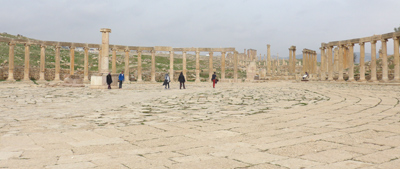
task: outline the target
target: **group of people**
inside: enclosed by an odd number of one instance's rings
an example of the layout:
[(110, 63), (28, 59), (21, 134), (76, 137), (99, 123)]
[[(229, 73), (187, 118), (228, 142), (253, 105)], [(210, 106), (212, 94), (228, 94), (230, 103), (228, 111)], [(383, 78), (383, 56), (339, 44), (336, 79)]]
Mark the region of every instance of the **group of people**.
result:
[[(178, 80), (180, 84), (180, 89), (182, 89), (182, 85), (184, 90), (185, 88), (185, 82), (186, 82), (185, 78), (183, 74), (183, 72), (181, 72), (178, 78)], [(167, 85), (169, 90), (170, 86), (169, 83), (171, 82), (168, 72), (164, 77), (164, 81), (163, 86), (165, 86), (165, 89), (167, 89)], [(119, 85), (119, 89), (123, 88), (122, 87), (122, 84), (125, 79), (123, 70), (119, 75), (118, 78)], [(108, 87), (108, 89), (111, 89), (111, 83), (113, 82), (112, 79), (111, 72), (106, 76), (106, 80)], [(216, 72), (213, 73), (211, 80), (213, 83), (213, 88), (215, 88), (215, 85), (218, 81), (216, 74)]]

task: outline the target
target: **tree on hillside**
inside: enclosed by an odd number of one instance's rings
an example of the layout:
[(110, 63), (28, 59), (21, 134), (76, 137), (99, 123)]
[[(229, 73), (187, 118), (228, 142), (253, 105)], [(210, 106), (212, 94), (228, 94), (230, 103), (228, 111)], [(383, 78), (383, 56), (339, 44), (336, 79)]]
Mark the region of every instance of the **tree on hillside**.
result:
[(400, 27), (396, 28), (394, 28), (394, 30), (395, 32), (399, 32), (400, 31)]

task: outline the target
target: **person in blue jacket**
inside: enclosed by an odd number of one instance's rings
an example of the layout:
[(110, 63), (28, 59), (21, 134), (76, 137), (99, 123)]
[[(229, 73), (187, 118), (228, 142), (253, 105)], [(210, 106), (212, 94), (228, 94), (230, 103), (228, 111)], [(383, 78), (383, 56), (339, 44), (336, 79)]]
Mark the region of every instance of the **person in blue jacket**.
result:
[(118, 80), (119, 82), (119, 88), (121, 89), (122, 88), (122, 84), (125, 79), (124, 74), (124, 73), (122, 70), (121, 73), (120, 72)]

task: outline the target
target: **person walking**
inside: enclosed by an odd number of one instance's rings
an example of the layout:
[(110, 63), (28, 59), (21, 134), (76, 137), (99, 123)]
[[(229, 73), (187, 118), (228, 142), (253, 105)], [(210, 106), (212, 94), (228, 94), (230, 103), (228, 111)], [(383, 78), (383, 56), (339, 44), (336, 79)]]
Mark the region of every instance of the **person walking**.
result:
[(124, 71), (120, 71), (122, 72), (120, 73), (118, 78), (119, 84), (119, 89), (123, 88), (122, 87), (122, 84), (125, 78), (124, 77)]
[(180, 83), (180, 89), (182, 88), (182, 84), (184, 89), (185, 89), (185, 83), (184, 85), (185, 81), (185, 78), (183, 74), (183, 72), (181, 72), (179, 76), (178, 80)]
[(216, 74), (216, 72), (214, 72), (213, 76), (212, 74), (212, 79), (211, 80), (213, 83), (213, 88), (215, 88), (215, 84), (216, 84), (218, 80)]
[(106, 77), (106, 81), (108, 85), (108, 89), (111, 89), (111, 84), (113, 81), (112, 80), (111, 71)]
[(167, 88), (167, 84), (168, 86), (168, 90), (170, 88), (169, 84), (170, 82), (170, 78), (168, 72), (165, 76), (165, 79), (163, 84), (165, 87), (166, 90)]

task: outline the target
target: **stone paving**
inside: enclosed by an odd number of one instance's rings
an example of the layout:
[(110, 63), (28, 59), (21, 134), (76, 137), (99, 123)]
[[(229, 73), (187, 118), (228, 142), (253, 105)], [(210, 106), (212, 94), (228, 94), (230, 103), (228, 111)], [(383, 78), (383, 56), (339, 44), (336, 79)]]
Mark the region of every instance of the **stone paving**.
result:
[(172, 83), (171, 90), (164, 90), (162, 84), (124, 84), (123, 90), (100, 90), (85, 88), (49, 87), (19, 83), (13, 84), (0, 83), (0, 168), (46, 168), (50, 169), (81, 168), (247, 168), (347, 168), (400, 168), (400, 110), (399, 105), (400, 91), (398, 86), (363, 85), (339, 83), (300, 83), (288, 81), (260, 83), (218, 84), (216, 89), (211, 89), (212, 83), (187, 84), (187, 89), (179, 90), (176, 83)]

